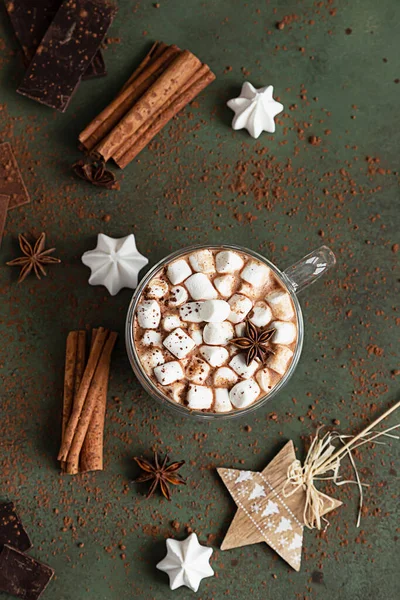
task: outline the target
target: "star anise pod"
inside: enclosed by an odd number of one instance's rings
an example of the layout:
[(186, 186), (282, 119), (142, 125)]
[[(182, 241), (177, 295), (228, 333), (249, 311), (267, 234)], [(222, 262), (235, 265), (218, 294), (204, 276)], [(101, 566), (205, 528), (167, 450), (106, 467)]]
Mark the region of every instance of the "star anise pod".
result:
[(23, 235), (20, 234), (18, 238), (20, 247), (23, 254), (24, 255), (6, 263), (9, 266), (17, 266), (21, 267), (18, 283), (22, 283), (31, 272), (33, 270), (37, 278), (40, 280), (42, 276), (46, 276), (47, 274), (44, 265), (61, 263), (61, 260), (55, 257), (49, 255), (55, 251), (55, 248), (45, 249), (46, 234), (43, 232), (36, 241), (34, 245), (30, 244)]
[(230, 342), (237, 347), (247, 352), (246, 361), (247, 367), (251, 363), (253, 359), (258, 358), (263, 363), (264, 363), (269, 354), (275, 354), (271, 346), (270, 341), (276, 330), (275, 329), (261, 330), (254, 325), (251, 321), (247, 320), (246, 323), (246, 335), (242, 337), (232, 339)]
[(152, 496), (159, 485), (162, 493), (167, 500), (171, 500), (171, 495), (169, 487), (169, 484), (175, 485), (186, 484), (186, 481), (176, 472), (184, 465), (185, 461), (174, 462), (167, 466), (168, 458), (167, 454), (161, 464), (157, 452), (154, 452), (154, 463), (151, 462), (141, 457), (134, 457), (134, 459), (140, 468), (143, 474), (133, 481), (136, 483), (140, 483), (150, 481), (152, 482), (147, 495), (147, 499)]
[(97, 157), (92, 160), (88, 159), (80, 160), (73, 165), (72, 168), (77, 176), (91, 183), (96, 186), (108, 189), (119, 189), (119, 185), (115, 178), (115, 175), (110, 171), (105, 169), (105, 161)]

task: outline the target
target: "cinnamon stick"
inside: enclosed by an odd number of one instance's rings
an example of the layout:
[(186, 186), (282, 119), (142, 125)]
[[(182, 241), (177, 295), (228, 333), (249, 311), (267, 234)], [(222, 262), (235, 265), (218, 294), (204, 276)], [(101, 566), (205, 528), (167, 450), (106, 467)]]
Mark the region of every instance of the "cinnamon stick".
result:
[(143, 95), (104, 139), (96, 146), (96, 151), (102, 156), (105, 161), (109, 160), (125, 141), (127, 137), (132, 136), (140, 127), (145, 122), (153, 117), (158, 111), (193, 75), (200, 68), (201, 64), (198, 58), (186, 50), (177, 56), (165, 71), (160, 76), (156, 81)]
[(146, 68), (148, 64), (161, 55), (169, 46), (163, 42), (156, 41), (152, 46), (148, 53), (126, 82), (125, 83), (121, 90), (121, 92), (129, 86), (131, 82), (135, 80)]
[(120, 168), (124, 168), (144, 149), (155, 135), (181, 110), (189, 103), (206, 87), (216, 78), (206, 65), (202, 65), (200, 69), (188, 80), (183, 88), (174, 95), (166, 105), (162, 107), (151, 122), (143, 124), (135, 134), (124, 142), (113, 156), (116, 163)]
[(67, 460), (68, 455), (85, 401), (89, 389), (104, 347), (108, 333), (108, 331), (100, 327), (89, 356), (87, 365), (84, 372), (78, 391), (76, 395), (68, 422), (66, 426), (60, 449), (58, 456), (58, 460), (65, 461)]
[(178, 47), (173, 45), (169, 47), (165, 44), (161, 44), (161, 51), (150, 52), (139, 68), (134, 72), (119, 94), (88, 126), (79, 136), (79, 140), (86, 150), (90, 151), (106, 136), (117, 126), (119, 122), (143, 95), (160, 76), (177, 56), (182, 52)]
[[(80, 454), (80, 463), (79, 468), (80, 472), (86, 472), (90, 471), (103, 470), (103, 446), (105, 421), (110, 363), (107, 368), (103, 370), (102, 375), (104, 379), (101, 396), (95, 410), (93, 412)], [(92, 345), (94, 340), (97, 330), (93, 328), (92, 335)]]
[[(100, 358), (98, 362), (83, 404), (80, 414), (68, 452), (66, 460), (68, 465), (67, 469), (70, 474), (78, 473), (79, 457), (93, 413), (97, 409), (99, 401), (103, 396), (106, 383), (104, 373), (108, 372), (111, 356), (117, 337), (117, 333), (111, 332), (106, 342), (103, 346)], [(93, 353), (101, 335), (98, 331), (92, 349)]]

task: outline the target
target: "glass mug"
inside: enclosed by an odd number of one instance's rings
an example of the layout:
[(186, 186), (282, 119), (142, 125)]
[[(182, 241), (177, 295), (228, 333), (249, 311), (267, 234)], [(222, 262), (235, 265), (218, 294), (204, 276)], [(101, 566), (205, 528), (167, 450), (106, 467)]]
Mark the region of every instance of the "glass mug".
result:
[[(228, 419), (247, 415), (262, 406), (282, 390), (292, 376), (300, 358), (303, 344), (304, 332), (303, 317), (297, 294), (313, 283), (331, 267), (335, 265), (336, 259), (331, 249), (326, 246), (319, 247), (285, 270), (281, 271), (265, 257), (253, 251), (243, 247), (234, 245), (194, 245), (183, 249), (169, 255), (156, 264), (147, 274), (139, 284), (133, 296), (128, 309), (125, 332), (127, 353), (133, 370), (140, 383), (150, 396), (170, 407), (182, 415), (191, 415), (204, 419)], [(275, 387), (248, 407), (227, 412), (220, 413), (195, 410), (173, 401), (158, 388), (144, 371), (137, 353), (134, 340), (134, 319), (138, 303), (145, 288), (158, 271), (172, 262), (190, 253), (201, 249), (220, 250), (231, 250), (244, 253), (268, 266), (274, 273), (290, 295), (297, 316), (297, 340), (290, 366)]]

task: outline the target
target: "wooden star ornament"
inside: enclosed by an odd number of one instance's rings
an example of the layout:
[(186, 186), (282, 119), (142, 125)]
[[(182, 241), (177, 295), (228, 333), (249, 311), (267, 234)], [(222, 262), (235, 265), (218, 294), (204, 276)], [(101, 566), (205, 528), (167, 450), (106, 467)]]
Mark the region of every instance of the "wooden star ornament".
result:
[[(291, 566), (296, 571), (300, 570), (303, 539), (304, 519), (304, 509), (306, 501), (306, 492), (301, 485), (289, 495), (284, 492), (284, 487), (287, 481), (289, 467), (296, 461), (296, 457), (293, 442), (289, 441), (262, 472), (248, 471), (218, 467), (217, 471), (238, 507), (237, 512), (221, 545), (221, 550), (226, 550), (261, 542), (265, 542)], [(340, 506), (342, 502), (324, 495), (323, 499), (324, 505), (321, 514), (326, 514)]]

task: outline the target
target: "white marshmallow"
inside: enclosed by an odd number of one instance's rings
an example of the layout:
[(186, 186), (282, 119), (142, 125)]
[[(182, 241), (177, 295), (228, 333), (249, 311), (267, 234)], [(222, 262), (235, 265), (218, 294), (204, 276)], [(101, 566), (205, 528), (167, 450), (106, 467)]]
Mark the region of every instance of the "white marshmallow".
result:
[(261, 287), (268, 283), (272, 278), (272, 271), (264, 264), (256, 260), (252, 260), (247, 263), (241, 274), (241, 278), (245, 281), (256, 287)]
[(207, 273), (214, 273), (215, 271), (214, 260), (212, 252), (207, 249), (203, 249), (205, 250), (200, 250), (193, 253), (189, 256), (189, 261), (194, 271), (198, 272)]
[(226, 348), (217, 346), (209, 346), (205, 345), (200, 347), (200, 353), (207, 362), (213, 367), (218, 367), (224, 364), (228, 360), (229, 354)]
[(156, 329), (160, 323), (161, 317), (161, 312), (159, 304), (156, 300), (147, 300), (142, 302), (138, 305), (137, 312), (137, 316), (138, 322), (140, 327), (147, 329)]
[(271, 328), (277, 329), (271, 340), (275, 344), (281, 344), (286, 345), (290, 344), (296, 340), (297, 330), (295, 324), (291, 322), (277, 321), (273, 321), (271, 324)]
[(215, 396), (214, 408), (215, 412), (228, 412), (234, 409), (230, 401), (229, 396), (229, 390), (222, 388), (216, 388), (214, 392)]
[(167, 275), (171, 283), (174, 285), (178, 284), (182, 282), (190, 276), (192, 272), (187, 262), (183, 259), (179, 259), (168, 266), (167, 271)]
[(275, 354), (270, 354), (266, 361), (266, 364), (269, 368), (282, 375), (286, 372), (289, 362), (293, 356), (293, 352), (288, 347), (284, 346), (277, 346), (274, 350)]
[(171, 353), (179, 359), (181, 359), (188, 355), (192, 351), (195, 346), (195, 342), (180, 328), (177, 328), (168, 336), (164, 339), (163, 344)]
[(192, 409), (207, 409), (211, 407), (213, 400), (213, 393), (212, 389), (204, 386), (194, 385), (190, 384), (188, 390), (187, 397), (188, 407)]
[(173, 330), (181, 326), (183, 324), (182, 323), (177, 315), (167, 315), (162, 321), (162, 327), (168, 332)]
[(246, 354), (242, 353), (235, 355), (229, 363), (229, 366), (241, 377), (245, 379), (251, 378), (260, 365), (256, 360), (252, 360), (252, 361), (248, 366), (246, 363)]
[(238, 293), (246, 296), (250, 298), (250, 299), (254, 299), (254, 297), (258, 295), (256, 289), (250, 284), (246, 282), (243, 282), (236, 291)]
[(239, 294), (235, 294), (228, 300), (231, 310), (228, 320), (235, 324), (240, 322), (244, 320), (249, 312), (252, 308), (252, 302), (248, 297)]
[(294, 317), (294, 309), (289, 294), (283, 290), (279, 290), (271, 293), (266, 296), (266, 300), (272, 309), (273, 313), (275, 317), (284, 321), (289, 320)]
[(228, 297), (232, 295), (234, 289), (235, 281), (235, 277), (231, 275), (225, 275), (220, 277), (216, 277), (213, 282), (220, 295), (224, 297)]
[(264, 302), (257, 302), (254, 307), (250, 315), (249, 319), (254, 325), (258, 327), (262, 327), (266, 325), (271, 321), (272, 317), (272, 312), (269, 306)]
[(185, 370), (186, 377), (191, 381), (196, 384), (203, 384), (206, 380), (209, 374), (210, 370), (210, 366), (203, 360), (197, 357), (193, 357), (187, 366)]
[(201, 312), (202, 302), (189, 302), (180, 307), (179, 312), (180, 312), (180, 316), (182, 320), (194, 323), (199, 323), (203, 321)]
[(228, 250), (219, 252), (216, 256), (216, 267), (218, 273), (233, 273), (240, 270), (243, 266), (243, 261), (240, 255), (232, 251)]
[(202, 329), (196, 324), (190, 324), (188, 327), (188, 333), (189, 335), (193, 340), (197, 346), (200, 346), (203, 342)]
[(169, 287), (167, 283), (161, 279), (152, 279), (148, 285), (146, 291), (148, 298), (161, 298), (165, 296), (169, 291)]
[(185, 282), (186, 287), (193, 300), (206, 300), (211, 299), (218, 298), (218, 294), (216, 290), (207, 276), (203, 273), (195, 273), (188, 278)]
[(234, 371), (233, 371), (228, 367), (221, 367), (215, 371), (213, 378), (213, 382), (216, 387), (228, 387), (233, 385), (237, 382), (238, 378)]
[(208, 322), (212, 322), (217, 323), (222, 322), (226, 320), (230, 313), (231, 309), (230, 305), (226, 301), (217, 299), (218, 300), (207, 300), (203, 302), (200, 311), (201, 316), (203, 321)]
[(175, 286), (171, 288), (171, 293), (170, 297), (168, 301), (169, 305), (173, 307), (175, 306), (179, 306), (183, 304), (187, 301), (188, 297), (188, 293), (186, 289), (182, 286), (178, 285), (180, 286)]
[(161, 342), (162, 338), (160, 333), (153, 330), (149, 330), (144, 333), (144, 334), (141, 341), (144, 346), (161, 346)]
[(246, 407), (252, 404), (258, 397), (260, 393), (260, 389), (257, 383), (252, 379), (247, 379), (238, 383), (231, 389), (229, 394), (230, 400), (234, 407), (241, 409)]
[(171, 361), (159, 366), (154, 369), (154, 374), (158, 381), (162, 385), (168, 385), (174, 383), (174, 382), (184, 378), (184, 373), (181, 364), (177, 361)]
[(261, 369), (256, 373), (256, 378), (259, 385), (261, 389), (265, 392), (269, 392), (277, 383), (276, 374), (274, 378), (274, 373), (269, 368), (265, 367)]
[(165, 359), (164, 355), (161, 350), (157, 349), (153, 349), (142, 354), (141, 359), (142, 364), (147, 373), (150, 374), (154, 368), (165, 363)]
[(234, 337), (234, 333), (232, 325), (229, 322), (225, 321), (221, 323), (209, 323), (204, 327), (203, 332), (203, 339), (205, 343), (211, 345), (216, 346), (225, 345)]
[(236, 325), (235, 326), (235, 332), (237, 337), (242, 337), (245, 335), (246, 331), (246, 323), (243, 322)]
[(183, 400), (183, 393), (186, 388), (185, 384), (179, 381), (172, 384), (165, 389), (166, 393), (177, 403), (182, 404)]

